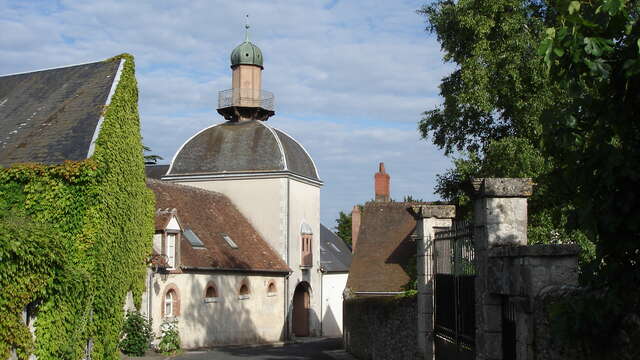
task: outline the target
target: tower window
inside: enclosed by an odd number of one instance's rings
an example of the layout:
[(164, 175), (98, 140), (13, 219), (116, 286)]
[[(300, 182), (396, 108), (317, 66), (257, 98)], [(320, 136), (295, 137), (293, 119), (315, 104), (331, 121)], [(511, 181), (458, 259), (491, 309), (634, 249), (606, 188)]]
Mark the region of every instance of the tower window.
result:
[(208, 284), (205, 291), (205, 295), (204, 302), (207, 303), (218, 302), (218, 298), (219, 298), (217, 289), (215, 285), (216, 284), (211, 283), (209, 284)]
[(270, 281), (267, 291), (267, 296), (271, 297), (276, 296), (277, 289), (274, 281)]
[(237, 297), (241, 300), (249, 299), (250, 292), (249, 288), (246, 284), (242, 284), (239, 291), (239, 297)]

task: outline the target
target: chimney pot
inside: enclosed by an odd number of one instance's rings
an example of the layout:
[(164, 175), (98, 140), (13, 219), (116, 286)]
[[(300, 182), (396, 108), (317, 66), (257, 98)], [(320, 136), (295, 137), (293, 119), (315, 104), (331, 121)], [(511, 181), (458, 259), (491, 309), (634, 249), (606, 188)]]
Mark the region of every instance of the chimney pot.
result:
[(386, 173), (383, 161), (379, 165), (379, 171), (374, 175), (375, 185), (375, 201), (382, 202), (390, 202), (390, 176)]

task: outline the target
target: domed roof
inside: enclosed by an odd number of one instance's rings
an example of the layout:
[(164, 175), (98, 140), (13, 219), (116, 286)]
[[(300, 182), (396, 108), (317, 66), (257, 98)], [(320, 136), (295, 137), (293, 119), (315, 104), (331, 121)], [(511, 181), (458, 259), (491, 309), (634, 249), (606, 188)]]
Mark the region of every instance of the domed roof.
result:
[(231, 53), (231, 67), (236, 66), (241, 64), (252, 65), (263, 67), (263, 57), (260, 49), (254, 44), (246, 40), (246, 41), (237, 46)]
[(259, 121), (233, 122), (229, 121), (224, 123), (212, 126), (203, 130), (184, 143), (174, 157), (169, 170), (166, 176), (211, 175), (242, 173), (289, 172), (316, 181), (320, 181), (314, 162), (304, 148), (290, 136)]

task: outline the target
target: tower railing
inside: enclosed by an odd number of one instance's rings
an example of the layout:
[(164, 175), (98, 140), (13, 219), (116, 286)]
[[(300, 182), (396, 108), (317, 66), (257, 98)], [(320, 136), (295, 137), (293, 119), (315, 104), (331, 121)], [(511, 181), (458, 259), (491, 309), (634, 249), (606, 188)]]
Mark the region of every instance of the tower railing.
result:
[(274, 96), (271, 92), (258, 89), (242, 88), (236, 88), (220, 91), (218, 95), (218, 109), (220, 109), (234, 106), (245, 107), (259, 107), (270, 111), (274, 111)]

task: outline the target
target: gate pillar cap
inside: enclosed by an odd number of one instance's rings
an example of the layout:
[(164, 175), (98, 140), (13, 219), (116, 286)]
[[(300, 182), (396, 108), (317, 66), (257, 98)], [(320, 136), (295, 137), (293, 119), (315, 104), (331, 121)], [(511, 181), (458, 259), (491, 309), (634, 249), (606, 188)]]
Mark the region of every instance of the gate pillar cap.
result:
[(410, 209), (412, 213), (417, 219), (426, 218), (431, 218), (450, 219), (455, 218), (455, 214), (456, 210), (454, 205), (446, 205), (424, 204), (417, 205), (412, 205)]
[(500, 198), (513, 197), (525, 198), (531, 196), (534, 184), (531, 178), (476, 178), (472, 180), (473, 188), (476, 196), (480, 198), (487, 197), (502, 197)]

